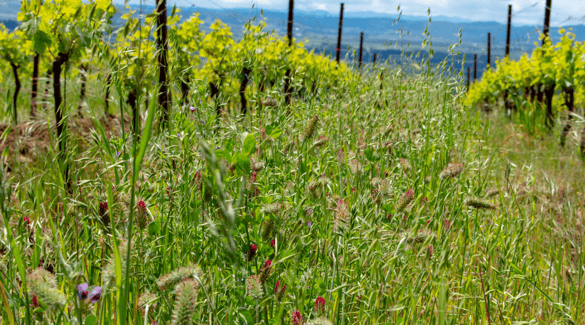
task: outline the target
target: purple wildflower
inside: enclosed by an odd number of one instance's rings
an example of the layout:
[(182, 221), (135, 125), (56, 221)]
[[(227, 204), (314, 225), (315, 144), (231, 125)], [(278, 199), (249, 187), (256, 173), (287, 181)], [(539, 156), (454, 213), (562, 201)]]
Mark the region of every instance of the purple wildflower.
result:
[(88, 296), (88, 284), (86, 283), (82, 283), (84, 284), (79, 284), (77, 287), (77, 293), (80, 300), (85, 300)]
[(101, 297), (102, 292), (102, 288), (98, 286), (94, 288), (90, 297), (90, 302), (92, 303), (96, 303)]

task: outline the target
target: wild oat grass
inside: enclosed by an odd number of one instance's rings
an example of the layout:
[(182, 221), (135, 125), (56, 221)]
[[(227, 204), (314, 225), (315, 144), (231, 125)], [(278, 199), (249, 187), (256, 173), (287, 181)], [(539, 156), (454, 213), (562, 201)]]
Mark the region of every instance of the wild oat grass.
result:
[[(74, 188), (68, 193), (51, 146), (37, 152), (35, 164), (11, 164), (3, 169), (0, 197), (3, 223), (0, 245), (2, 317), (5, 323), (88, 323), (113, 324), (124, 307), (126, 323), (191, 324), (526, 324), (580, 324), (584, 322), (583, 198), (582, 163), (573, 149), (562, 149), (522, 130), (519, 123), (497, 113), (487, 114), (460, 106), (461, 82), (429, 74), (409, 75), (387, 64), (363, 73), (364, 82), (343, 84), (295, 100), (289, 116), (277, 92), (242, 118), (231, 110), (216, 121), (214, 104), (205, 101), (192, 112), (190, 108), (174, 106), (170, 130), (152, 130), (135, 140), (130, 136), (104, 138), (99, 130), (73, 148), (69, 158)], [(98, 302), (85, 310), (77, 305), (77, 286), (83, 283), (104, 287)], [(382, 68), (386, 71), (381, 92), (378, 75)], [(44, 281), (39, 280), (38, 272), (51, 274)], [(137, 227), (129, 238), (131, 224)], [(142, 165), (134, 163), (143, 156)]]

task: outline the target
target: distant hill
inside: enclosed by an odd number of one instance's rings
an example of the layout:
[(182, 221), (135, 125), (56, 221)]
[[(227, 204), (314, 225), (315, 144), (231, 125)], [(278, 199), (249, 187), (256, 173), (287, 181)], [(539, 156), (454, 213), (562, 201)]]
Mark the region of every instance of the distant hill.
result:
[(6, 28), (10, 30), (14, 30), (18, 25), (18, 21), (14, 20), (0, 20), (0, 24), (3, 24)]
[[(404, 41), (412, 44), (419, 43), (424, 39), (423, 32), (427, 26), (434, 44), (447, 46), (458, 42), (457, 32), (462, 29), (462, 45), (469, 47), (485, 48), (487, 40), (487, 33), (491, 32), (492, 39), (493, 53), (503, 52), (506, 38), (506, 25), (495, 22), (477, 22), (443, 16), (433, 17), (430, 24), (427, 16), (401, 16), (400, 20), (396, 22), (398, 15), (386, 15), (369, 12), (345, 14), (343, 25), (343, 40), (352, 43), (358, 41), (360, 32), (364, 32), (366, 42), (373, 42), (378, 43)], [(215, 19), (219, 19), (231, 27), (235, 37), (241, 36), (241, 29), (246, 21), (256, 18), (256, 20), (267, 18), (267, 28), (273, 29), (283, 36), (286, 32), (287, 13), (283, 11), (262, 10), (263, 16), (260, 9), (212, 9), (196, 7), (183, 7), (180, 14), (185, 18), (196, 12), (200, 12), (200, 18), (205, 22), (204, 29), (208, 27)], [(331, 15), (324, 11), (309, 12), (305, 11), (295, 11), (295, 37), (322, 40), (335, 44), (339, 17)], [(531, 51), (538, 39), (542, 26), (513, 26), (511, 35), (512, 51)], [(585, 41), (585, 25), (567, 26), (572, 27), (578, 41)], [(554, 42), (559, 40), (558, 27), (551, 27), (551, 36)], [(154, 6), (142, 6), (145, 13), (154, 11)], [(402, 29), (402, 38), (399, 36)], [(139, 6), (133, 6), (135, 10)]]

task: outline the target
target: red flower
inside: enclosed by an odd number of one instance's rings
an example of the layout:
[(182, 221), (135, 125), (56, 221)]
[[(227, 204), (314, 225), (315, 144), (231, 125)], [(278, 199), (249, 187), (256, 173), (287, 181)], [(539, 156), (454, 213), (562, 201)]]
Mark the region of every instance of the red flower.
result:
[(31, 307), (34, 309), (39, 308), (40, 306), (39, 302), (38, 301), (38, 296), (37, 298), (36, 294), (33, 294), (31, 303)]
[(275, 288), (275, 293), (279, 301), (282, 300), (283, 297), (285, 293), (286, 289), (286, 285), (283, 284), (281, 287), (280, 283), (280, 279), (279, 281), (277, 281)]
[(291, 313), (291, 320), (293, 325), (302, 325), (304, 324), (304, 320), (300, 312), (301, 311), (296, 310)]
[(255, 257), (257, 250), (257, 245), (255, 244), (251, 244), (249, 249), (247, 253), (247, 254), (248, 261), (250, 261)]
[(273, 248), (275, 248), (275, 241), (273, 238), (270, 242), (270, 246)]
[(108, 206), (107, 202), (100, 202), (99, 205), (99, 213), (101, 217), (105, 216), (108, 211)]
[(269, 260), (267, 260), (261, 270), (260, 277), (260, 281), (263, 283), (265, 283), (272, 273), (273, 272), (272, 265), (271, 267), (272, 262)]
[(324, 313), (325, 309), (325, 304), (326, 302), (324, 298), (322, 297), (317, 297), (315, 303), (315, 310), (320, 314)]

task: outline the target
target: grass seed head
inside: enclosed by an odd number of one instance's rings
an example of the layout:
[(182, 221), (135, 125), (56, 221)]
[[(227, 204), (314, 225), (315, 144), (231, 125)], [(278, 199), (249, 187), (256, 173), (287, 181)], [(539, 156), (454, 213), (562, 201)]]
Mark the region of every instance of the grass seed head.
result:
[(411, 164), (408, 160), (404, 158), (400, 158), (400, 164), (402, 167), (404, 171), (410, 171), (412, 169), (412, 165)]
[(414, 197), (414, 192), (411, 188), (401, 196), (396, 205), (396, 210), (398, 211), (402, 211), (413, 201)]
[(263, 240), (267, 240), (272, 237), (275, 231), (275, 224), (274, 220), (267, 220), (265, 224), (263, 229), (262, 236)]
[(305, 142), (311, 138), (316, 130), (318, 125), (319, 119), (317, 115), (315, 115), (309, 122), (307, 126), (301, 135), (301, 142)]
[(149, 310), (155, 309), (157, 306), (156, 300), (156, 296), (154, 294), (150, 293), (143, 293), (138, 299), (138, 306), (143, 314), (146, 312), (146, 307), (149, 306)]
[(485, 197), (488, 198), (498, 195), (500, 192), (499, 188), (491, 188), (486, 191)]
[(351, 172), (355, 174), (355, 173), (363, 171), (362, 170), (362, 164), (357, 160), (359, 159), (355, 158), (349, 161), (349, 165)]
[(495, 210), (497, 206), (491, 203), (486, 200), (478, 198), (470, 198), (464, 203), (467, 205), (473, 208), (478, 209), (486, 209)]
[(345, 162), (345, 156), (344, 152), (342, 148), (340, 148), (337, 153), (337, 160), (339, 164), (344, 164)]
[(464, 168), (464, 164), (462, 163), (452, 163), (454, 164), (450, 164), (438, 174), (441, 179), (453, 178), (457, 176), (463, 172)]
[(260, 212), (264, 214), (275, 214), (279, 213), (282, 209), (282, 204), (280, 203), (273, 203), (263, 206), (260, 211)]
[(252, 298), (253, 299), (261, 299), (263, 295), (263, 290), (262, 283), (259, 276), (253, 275), (254, 276), (249, 276), (246, 281), (246, 288), (248, 296)]
[(179, 283), (187, 279), (194, 279), (198, 289), (198, 284), (201, 280), (202, 274), (202, 269), (198, 266), (189, 266), (187, 267), (182, 267), (175, 270), (161, 277), (157, 281), (157, 286), (161, 291), (168, 290), (175, 287)]
[(326, 145), (329, 140), (329, 138), (325, 136), (320, 136), (316, 142), (314, 144), (315, 147), (320, 147)]
[(30, 290), (37, 298), (41, 302), (51, 307), (58, 308), (56, 309), (62, 308), (66, 305), (67, 301), (65, 296), (58, 290), (57, 283), (54, 276), (49, 272), (42, 268), (37, 268), (32, 273), (27, 276)]
[(323, 316), (310, 320), (307, 324), (308, 325), (332, 325), (332, 322), (325, 317)]
[(186, 279), (178, 284), (175, 289), (176, 299), (173, 311), (172, 320), (172, 325), (183, 325), (192, 324), (192, 318), (194, 314), (195, 309), (195, 305), (197, 293), (197, 286), (196, 282), (191, 279)]
[(251, 166), (251, 170), (255, 172), (257, 172), (261, 171), (264, 167), (265, 166), (264, 162), (259, 161), (255, 161)]
[(262, 105), (268, 107), (276, 107), (278, 105), (278, 101), (274, 98), (270, 97), (268, 97), (262, 101)]
[(335, 218), (334, 223), (334, 231), (339, 231), (345, 229), (349, 223), (350, 215), (350, 213), (348, 205), (343, 199), (338, 199), (336, 207), (334, 211)]

